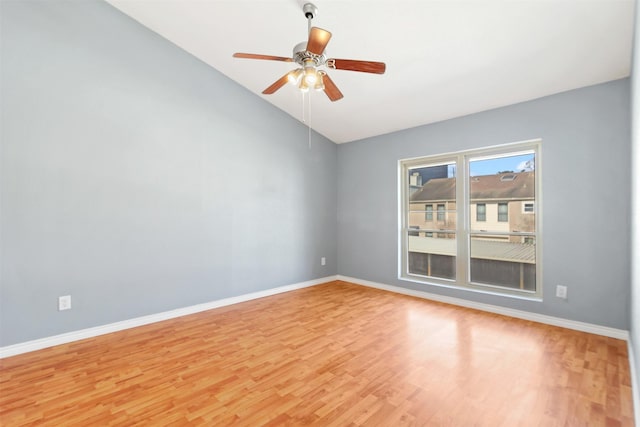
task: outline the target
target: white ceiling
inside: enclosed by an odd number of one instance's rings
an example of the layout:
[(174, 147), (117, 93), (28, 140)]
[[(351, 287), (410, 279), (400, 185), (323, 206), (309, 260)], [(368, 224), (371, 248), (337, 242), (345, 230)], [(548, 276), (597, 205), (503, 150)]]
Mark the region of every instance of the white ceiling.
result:
[[(330, 69), (329, 74), (345, 96), (342, 100), (331, 103), (324, 93), (310, 92), (311, 127), (337, 144), (444, 120), (585, 86), (630, 76), (634, 0), (422, 0), (418, 1), (396, 0), (313, 0), (319, 11), (312, 25), (329, 30), (333, 34), (326, 51), (328, 57), (386, 62), (387, 69), (384, 75)], [(231, 58), (235, 51), (290, 57), (294, 45), (307, 39), (307, 21), (302, 12), (303, 0), (106, 0), (112, 5), (300, 121), (308, 119), (308, 103), (294, 86), (286, 85), (273, 95), (262, 95), (261, 91), (297, 65), (292, 63)]]

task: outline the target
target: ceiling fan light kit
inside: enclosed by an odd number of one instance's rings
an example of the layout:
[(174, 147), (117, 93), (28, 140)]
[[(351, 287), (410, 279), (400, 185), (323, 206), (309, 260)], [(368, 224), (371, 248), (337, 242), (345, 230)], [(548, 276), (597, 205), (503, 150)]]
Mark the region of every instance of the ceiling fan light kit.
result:
[(322, 67), (338, 70), (354, 71), (381, 74), (385, 73), (386, 65), (381, 62), (328, 58), (325, 54), (325, 49), (332, 35), (329, 31), (316, 27), (311, 26), (312, 20), (317, 14), (318, 10), (316, 6), (311, 3), (306, 3), (303, 7), (303, 12), (308, 21), (308, 40), (297, 44), (294, 48), (291, 58), (277, 56), (245, 53), (234, 53), (235, 58), (270, 60), (286, 62), (294, 62), (301, 67), (289, 72), (265, 89), (262, 93), (267, 95), (274, 93), (288, 82), (297, 86), (303, 92), (307, 92), (311, 86), (318, 91), (324, 91), (331, 101), (336, 101), (344, 97), (343, 95), (325, 71), (317, 68)]

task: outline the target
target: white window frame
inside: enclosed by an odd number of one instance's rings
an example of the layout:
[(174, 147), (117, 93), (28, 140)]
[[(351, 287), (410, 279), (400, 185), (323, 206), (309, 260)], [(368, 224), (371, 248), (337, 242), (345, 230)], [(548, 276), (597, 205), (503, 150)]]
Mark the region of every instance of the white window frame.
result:
[[(399, 178), (398, 182), (399, 188), (399, 251), (398, 255), (399, 267), (398, 275), (399, 279), (428, 285), (441, 286), (471, 291), (538, 301), (542, 301), (542, 214), (542, 200), (541, 171), (542, 167), (541, 140), (533, 140), (478, 149), (399, 160), (398, 164)], [(535, 292), (498, 286), (470, 282), (470, 210), (468, 189), (470, 181), (469, 164), (470, 159), (478, 160), (484, 157), (490, 158), (523, 154), (535, 152), (535, 189), (534, 212), (538, 213), (535, 218), (535, 234), (531, 237), (535, 238), (536, 274), (536, 288)], [(456, 230), (456, 279), (454, 280), (423, 276), (409, 273), (408, 258), (408, 216), (410, 195), (408, 189), (409, 169), (444, 164), (454, 162), (456, 166), (456, 203), (457, 207)]]

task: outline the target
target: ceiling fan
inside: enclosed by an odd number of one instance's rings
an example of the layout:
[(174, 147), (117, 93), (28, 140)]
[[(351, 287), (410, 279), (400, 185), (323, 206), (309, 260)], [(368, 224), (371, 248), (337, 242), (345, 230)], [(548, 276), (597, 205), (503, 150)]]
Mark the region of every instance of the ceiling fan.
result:
[(317, 15), (317, 6), (307, 2), (303, 7), (304, 14), (308, 21), (308, 40), (297, 44), (293, 49), (293, 57), (286, 57), (246, 53), (234, 53), (233, 57), (239, 58), (293, 62), (297, 63), (301, 67), (287, 73), (264, 90), (263, 94), (272, 94), (289, 82), (298, 86), (305, 93), (311, 88), (324, 91), (331, 101), (337, 101), (344, 96), (328, 75), (326, 71), (318, 68), (323, 66), (330, 69), (364, 72), (378, 74), (384, 74), (386, 67), (385, 63), (379, 62), (329, 58), (325, 55), (325, 49), (332, 35), (329, 31), (316, 27), (311, 26), (312, 19)]

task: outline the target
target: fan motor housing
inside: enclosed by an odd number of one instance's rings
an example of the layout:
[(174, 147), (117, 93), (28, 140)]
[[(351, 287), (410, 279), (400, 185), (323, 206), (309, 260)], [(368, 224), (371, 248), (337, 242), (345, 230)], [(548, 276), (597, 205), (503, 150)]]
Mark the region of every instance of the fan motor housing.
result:
[(319, 55), (313, 53), (306, 50), (307, 45), (307, 41), (304, 41), (297, 44), (293, 49), (293, 53), (292, 57), (295, 62), (303, 66), (306, 60), (312, 60), (315, 67), (325, 64), (327, 58), (325, 54)]

